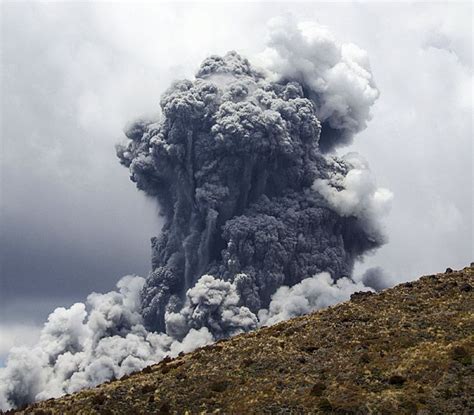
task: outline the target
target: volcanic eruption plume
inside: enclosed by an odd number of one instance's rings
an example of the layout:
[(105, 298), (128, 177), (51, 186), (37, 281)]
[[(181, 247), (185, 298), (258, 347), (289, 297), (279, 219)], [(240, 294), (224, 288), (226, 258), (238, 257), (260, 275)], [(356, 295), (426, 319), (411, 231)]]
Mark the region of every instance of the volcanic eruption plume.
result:
[[(379, 219), (386, 212), (392, 193), (377, 187), (365, 161), (353, 152), (342, 157), (335, 154), (336, 147), (350, 143), (355, 134), (365, 128), (371, 106), (378, 96), (365, 52), (354, 45), (338, 44), (326, 30), (309, 23), (300, 24), (286, 19), (274, 21), (270, 26), (267, 49), (255, 59), (259, 68), (234, 51), (205, 59), (193, 79), (175, 82), (161, 97), (161, 117), (157, 120), (135, 122), (126, 129), (127, 143), (116, 147), (120, 162), (128, 168), (137, 187), (158, 202), (164, 225), (160, 235), (152, 239), (152, 270), (148, 278), (126, 277), (118, 283), (119, 292), (89, 295), (87, 304), (77, 303), (69, 309), (58, 308), (50, 316), (42, 332), (40, 343), (31, 350), (23, 348), (12, 351), (7, 366), (0, 374), (0, 407), (5, 408), (69, 392), (129, 373), (161, 359), (208, 343), (216, 339), (277, 322), (347, 298), (354, 291), (369, 288), (351, 279), (354, 263), (385, 242)], [(384, 286), (374, 270), (366, 280), (374, 282), (376, 290)]]
[(152, 271), (142, 291), (142, 313), (149, 329), (171, 332), (181, 338), (192, 328), (208, 327), (214, 335), (224, 336), (256, 327), (258, 310), (268, 307), (272, 296), (279, 287), (293, 285), (320, 272), (328, 272), (334, 280), (351, 275), (354, 261), (385, 241), (376, 218), (391, 195), (386, 191), (376, 189), (368, 173), (367, 165), (357, 156), (337, 157), (329, 154), (336, 146), (349, 142), (353, 134), (365, 127), (371, 105), (378, 96), (364, 52), (352, 45), (338, 45), (326, 31), (307, 24), (299, 26), (290, 21), (277, 21), (272, 26), (268, 48), (261, 56), (271, 72), (258, 70), (235, 51), (222, 56), (212, 56), (203, 62), (194, 79), (176, 82), (161, 98), (162, 118), (156, 122), (137, 122), (126, 131), (130, 143), (118, 147), (119, 160), (128, 168), (137, 187), (158, 200), (164, 219), (162, 234), (153, 240)]

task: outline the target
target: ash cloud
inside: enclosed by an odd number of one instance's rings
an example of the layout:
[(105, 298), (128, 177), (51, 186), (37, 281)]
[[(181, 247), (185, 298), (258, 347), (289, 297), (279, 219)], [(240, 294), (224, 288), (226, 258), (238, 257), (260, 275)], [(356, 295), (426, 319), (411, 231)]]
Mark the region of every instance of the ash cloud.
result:
[[(235, 52), (206, 59), (196, 74), (196, 80), (176, 82), (161, 99), (162, 119), (148, 124), (141, 121), (127, 131), (129, 142), (117, 150), (120, 161), (128, 168), (137, 187), (158, 200), (165, 222), (162, 234), (153, 240), (152, 272), (142, 290), (142, 311), (148, 329), (182, 332), (184, 327), (206, 326), (206, 318), (194, 318), (202, 313), (202, 301), (199, 306), (185, 293), (205, 274), (235, 286), (238, 300), (234, 307), (256, 314), (268, 306), (275, 291), (283, 285), (291, 286), (315, 274), (327, 271), (333, 279), (350, 277), (355, 260), (379, 246), (386, 241), (378, 221), (392, 197), (388, 191), (377, 189), (366, 163), (354, 154), (345, 157), (327, 156), (321, 145), (323, 126), (331, 118), (319, 118), (323, 107), (334, 101), (329, 95), (317, 96), (312, 89), (321, 75), (320, 65), (330, 72), (342, 56), (341, 47), (328, 36), (323, 41), (310, 41), (290, 31), (286, 41), (294, 43), (306, 59), (312, 58), (314, 79), (296, 78), (290, 80), (284, 69), (279, 79), (270, 78)], [(364, 124), (369, 105), (365, 96), (349, 91), (350, 114), (358, 119), (356, 131)], [(217, 336), (233, 334), (237, 327), (226, 328), (213, 323), (210, 330)], [(339, 65), (346, 78), (352, 78), (353, 65)], [(340, 123), (342, 137), (350, 124), (348, 120)], [(245, 318), (241, 330), (247, 330), (249, 322)], [(301, 58), (289, 56), (298, 66)], [(335, 111), (331, 117), (340, 118), (342, 113)], [(284, 41), (282, 32), (274, 40)], [(332, 94), (335, 86), (326, 88)], [(196, 306), (200, 311), (189, 311)]]
[[(131, 180), (148, 196), (157, 200), (164, 223), (161, 234), (152, 240), (152, 271), (147, 278), (125, 276), (117, 285), (118, 290), (103, 294), (92, 293), (85, 304), (79, 303), (68, 309), (58, 308), (49, 316), (37, 347), (13, 349), (6, 368), (0, 371), (0, 407), (7, 408), (33, 401), (72, 392), (126, 374), (181, 351), (189, 351), (212, 341), (303, 314), (348, 298), (352, 292), (370, 288), (351, 279), (354, 263), (386, 242), (380, 220), (390, 202), (391, 193), (377, 188), (365, 162), (355, 154), (340, 157), (328, 152), (350, 141), (355, 133), (365, 128), (371, 106), (379, 93), (374, 85), (365, 53), (354, 46), (340, 45), (324, 29), (284, 21), (272, 26), (266, 57), (266, 69), (258, 69), (236, 52), (210, 57), (203, 62), (194, 79), (175, 82), (161, 97), (161, 117), (157, 120), (139, 120), (126, 128), (127, 143), (116, 147), (120, 162), (129, 169)], [(372, 277), (367, 279), (373, 286), (377, 284)]]
[(383, 268), (379, 267), (371, 267), (364, 272), (360, 278), (360, 282), (378, 292), (379, 292), (393, 285), (393, 279), (391, 275), (386, 272)]

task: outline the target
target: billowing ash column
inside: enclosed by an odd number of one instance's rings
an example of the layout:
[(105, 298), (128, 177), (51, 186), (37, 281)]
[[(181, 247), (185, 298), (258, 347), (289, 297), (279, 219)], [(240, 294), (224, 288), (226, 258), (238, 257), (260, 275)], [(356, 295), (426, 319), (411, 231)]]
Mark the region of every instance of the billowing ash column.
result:
[[(258, 71), (236, 52), (230, 52), (223, 57), (213, 56), (203, 62), (194, 81), (185, 80), (175, 83), (161, 98), (162, 118), (157, 122), (138, 122), (127, 130), (128, 143), (117, 151), (122, 164), (130, 169), (132, 179), (140, 189), (158, 200), (165, 223), (161, 236), (152, 240), (152, 270), (142, 291), (143, 316), (149, 328), (162, 331), (166, 328), (165, 316), (176, 316), (186, 306), (187, 328), (206, 325), (218, 337), (238, 329), (239, 323), (223, 325), (213, 313), (213, 300), (209, 296), (190, 312), (187, 291), (195, 286), (193, 293), (199, 290), (198, 279), (204, 275), (232, 289), (232, 307), (249, 316), (268, 306), (272, 295), (282, 285), (291, 286), (319, 272), (326, 271), (335, 279), (350, 275), (356, 258), (384, 242), (380, 230), (362, 213), (341, 210), (337, 203), (345, 176), (355, 167), (350, 160), (327, 155), (338, 124), (342, 134), (347, 137), (347, 126), (340, 117), (329, 128), (322, 153), (320, 148), (321, 124), (318, 118), (318, 109), (325, 108), (324, 122), (329, 125), (331, 117), (321, 90), (317, 93), (296, 76), (285, 74), (279, 77)], [(253, 321), (251, 317), (246, 324), (252, 329)]]

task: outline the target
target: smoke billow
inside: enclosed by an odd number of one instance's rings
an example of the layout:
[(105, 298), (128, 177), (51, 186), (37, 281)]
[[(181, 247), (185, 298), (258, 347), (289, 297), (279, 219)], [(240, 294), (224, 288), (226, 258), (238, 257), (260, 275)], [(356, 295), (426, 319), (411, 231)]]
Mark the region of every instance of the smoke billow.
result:
[(0, 408), (5, 409), (19, 406), (37, 400), (50, 398), (77, 391), (85, 387), (91, 387), (110, 379), (121, 377), (163, 359), (166, 355), (175, 356), (182, 351), (188, 352), (197, 347), (208, 344), (214, 340), (209, 331), (204, 327), (199, 330), (190, 330), (181, 342), (163, 333), (155, 333), (145, 330), (140, 312), (140, 292), (144, 283), (144, 278), (128, 276), (122, 278), (117, 285), (118, 290), (103, 294), (92, 293), (88, 296), (86, 304), (76, 303), (68, 309), (58, 308), (50, 315), (42, 330), (39, 342), (34, 348), (18, 347), (11, 349), (6, 368), (0, 371)]
[(389, 287), (394, 284), (393, 277), (389, 274), (381, 267), (371, 267), (364, 272), (360, 278), (360, 282), (366, 286), (369, 287), (378, 292), (383, 290)]
[(275, 79), (294, 80), (299, 82), (305, 91), (305, 95), (312, 100), (317, 116), (323, 127), (319, 142), (319, 148), (325, 152), (333, 150), (336, 146), (350, 143), (354, 135), (366, 128), (367, 122), (370, 118), (370, 109), (378, 97), (379, 92), (374, 83), (366, 51), (353, 44), (340, 44), (326, 28), (310, 22), (297, 22), (288, 17), (274, 19), (269, 23), (268, 46), (259, 57), (259, 61), (268, 68)]
[(260, 322), (265, 325), (270, 325), (297, 316), (309, 313), (313, 310), (322, 308), (348, 299), (353, 292), (358, 291), (362, 291), (372, 290), (361, 283), (356, 283), (350, 279), (345, 277), (338, 279), (335, 282), (328, 273), (321, 273), (311, 278), (307, 278), (292, 287), (284, 286), (280, 287), (273, 296), (268, 309), (261, 310), (259, 313)]
[(0, 406), (4, 408), (69, 392), (126, 374), (181, 351), (187, 351), (215, 340), (306, 313), (348, 298), (352, 292), (367, 288), (363, 282), (370, 282), (375, 289), (383, 286), (373, 275), (360, 282), (351, 280), (354, 263), (386, 241), (379, 222), (391, 199), (390, 191), (377, 188), (366, 163), (359, 155), (336, 156), (333, 150), (351, 141), (354, 134), (366, 127), (370, 107), (378, 96), (365, 52), (353, 45), (339, 45), (326, 30), (309, 24), (297, 24), (290, 20), (278, 20), (271, 26), (268, 47), (258, 59), (265, 67), (259, 70), (236, 52), (210, 57), (203, 62), (194, 79), (176, 82), (161, 97), (161, 116), (158, 120), (134, 122), (126, 131), (128, 142), (117, 147), (118, 157), (139, 189), (157, 200), (164, 223), (161, 234), (152, 240), (152, 271), (146, 280), (138, 277), (126, 277), (118, 282), (118, 291), (89, 295), (86, 304), (75, 304), (69, 309), (58, 308), (50, 316), (42, 332), (39, 344), (32, 350), (18, 348), (12, 351), (7, 366), (0, 374)]

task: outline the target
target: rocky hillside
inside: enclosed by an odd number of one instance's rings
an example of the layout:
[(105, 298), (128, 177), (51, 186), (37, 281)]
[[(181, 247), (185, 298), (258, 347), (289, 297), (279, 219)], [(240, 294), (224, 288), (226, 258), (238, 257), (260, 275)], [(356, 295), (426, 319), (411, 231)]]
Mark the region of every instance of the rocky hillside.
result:
[(72, 395), (31, 405), (18, 413), (39, 414), (153, 414), (183, 413), (287, 414), (291, 413), (386, 414), (474, 414), (474, 267), (469, 267), (459, 271), (448, 270), (443, 274), (425, 276), (414, 282), (402, 284), (379, 294), (357, 293), (347, 302), (327, 309), (205, 347), (194, 352), (147, 368), (136, 374)]

